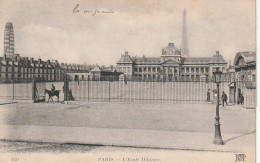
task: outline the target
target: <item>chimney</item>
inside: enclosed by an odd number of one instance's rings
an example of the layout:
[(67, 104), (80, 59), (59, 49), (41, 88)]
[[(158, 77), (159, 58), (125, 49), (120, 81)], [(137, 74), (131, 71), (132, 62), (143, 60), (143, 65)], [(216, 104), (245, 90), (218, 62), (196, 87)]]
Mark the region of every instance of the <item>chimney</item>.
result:
[(48, 58), (47, 63), (48, 64), (50, 64), (50, 60)]
[(30, 62), (33, 63), (34, 59), (35, 58), (30, 58)]
[(41, 59), (39, 57), (38, 62), (38, 64), (41, 64)]

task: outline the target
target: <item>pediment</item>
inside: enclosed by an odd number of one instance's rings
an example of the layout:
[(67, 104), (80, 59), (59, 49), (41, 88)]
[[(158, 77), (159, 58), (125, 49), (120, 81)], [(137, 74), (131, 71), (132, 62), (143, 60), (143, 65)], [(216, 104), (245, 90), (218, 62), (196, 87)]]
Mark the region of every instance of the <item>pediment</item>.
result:
[(178, 64), (180, 63), (171, 59), (168, 60), (161, 63), (163, 65), (167, 65)]

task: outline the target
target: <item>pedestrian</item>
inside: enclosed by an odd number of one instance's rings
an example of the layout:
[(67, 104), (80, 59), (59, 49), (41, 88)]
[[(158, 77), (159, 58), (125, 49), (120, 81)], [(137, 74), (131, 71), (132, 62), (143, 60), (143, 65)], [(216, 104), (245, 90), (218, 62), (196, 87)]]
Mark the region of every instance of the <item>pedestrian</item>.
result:
[(237, 104), (243, 104), (244, 102), (244, 98), (241, 92), (238, 96)]
[(124, 76), (124, 81), (127, 86), (127, 78), (125, 74)]
[(73, 97), (71, 89), (70, 88), (68, 95), (69, 93), (69, 100), (71, 101), (75, 101), (75, 98)]
[(227, 96), (223, 90), (221, 99), (222, 101), (222, 107), (224, 107), (224, 103), (226, 103), (226, 107), (228, 105), (227, 100)]
[(207, 94), (207, 102), (211, 101), (210, 100), (210, 89), (208, 89)]

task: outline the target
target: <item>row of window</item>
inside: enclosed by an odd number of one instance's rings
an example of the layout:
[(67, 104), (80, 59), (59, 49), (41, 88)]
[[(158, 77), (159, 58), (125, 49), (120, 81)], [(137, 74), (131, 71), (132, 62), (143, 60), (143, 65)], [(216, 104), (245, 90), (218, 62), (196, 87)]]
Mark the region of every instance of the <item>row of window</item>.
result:
[(5, 69), (1, 69), (0, 67), (0, 72), (17, 72), (30, 73), (28, 72), (33, 73), (39, 73), (37, 72), (42, 73), (56, 73), (56, 70), (54, 69), (36, 69), (38, 68), (34, 69), (30, 69), (24, 68), (26, 69), (14, 67), (5, 67)]
[[(6, 72), (5, 77), (5, 78), (9, 78), (7, 77), (14, 78), (16, 77), (21, 78), (32, 78), (33, 76), (34, 75), (24, 74), (20, 75), (22, 74), (15, 75), (15, 74), (8, 75)], [(58, 78), (58, 75), (54, 76), (56, 75), (45, 75), (45, 76), (46, 79), (51, 80), (54, 78)], [(44, 75), (37, 74), (39, 75), (36, 76), (41, 77), (43, 77)], [(0, 78), (3, 77), (1, 73), (0, 74)]]
[(151, 74), (145, 75), (146, 74), (142, 75), (137, 75), (141, 80), (141, 78), (146, 79), (155, 79), (159, 78), (159, 75), (149, 75)]
[(183, 73), (185, 73), (185, 69), (186, 69), (186, 73), (191, 73), (189, 72), (194, 73), (208, 73), (209, 71), (210, 70), (206, 67), (205, 69), (204, 67), (200, 68), (195, 68), (185, 67), (187, 68), (182, 68), (181, 71)]
[[(210, 70), (206, 67), (205, 69), (204, 67), (200, 68), (195, 68), (185, 67), (187, 68), (182, 68), (181, 71), (183, 73), (185, 73), (185, 69), (186, 69), (186, 73), (208, 73), (209, 71)], [(139, 67), (134, 68), (134, 71), (137, 72), (161, 72), (160, 67)], [(119, 67), (118, 70), (119, 72), (130, 73), (130, 67)], [(174, 73), (178, 73), (178, 70), (176, 69), (174, 69)], [(172, 73), (172, 69), (169, 69), (169, 73)]]
[(120, 72), (126, 73), (130, 73), (130, 67), (119, 67), (118, 70)]
[[(193, 80), (199, 81), (200, 79), (200, 75), (181, 75), (181, 79), (184, 80), (190, 80), (195, 81)], [(208, 80), (209, 76), (207, 75), (205, 75), (205, 79)]]
[(135, 68), (135, 70), (134, 68), (135, 72), (154, 72), (158, 71), (159, 73), (160, 69), (159, 67), (155, 68), (157, 67), (141, 67), (139, 68)]

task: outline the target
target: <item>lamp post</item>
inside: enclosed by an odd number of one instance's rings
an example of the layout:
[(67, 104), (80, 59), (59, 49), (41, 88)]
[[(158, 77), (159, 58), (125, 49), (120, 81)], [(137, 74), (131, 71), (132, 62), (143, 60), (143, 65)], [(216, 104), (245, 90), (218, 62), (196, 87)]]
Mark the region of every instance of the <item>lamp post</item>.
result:
[(220, 124), (219, 119), (220, 119), (219, 114), (219, 84), (221, 81), (221, 76), (222, 72), (218, 70), (220, 69), (218, 68), (217, 67), (215, 72), (213, 72), (213, 79), (214, 81), (217, 85), (217, 102), (216, 109), (215, 126), (215, 135), (213, 143), (219, 145), (223, 145), (224, 143), (222, 139), (220, 128)]

